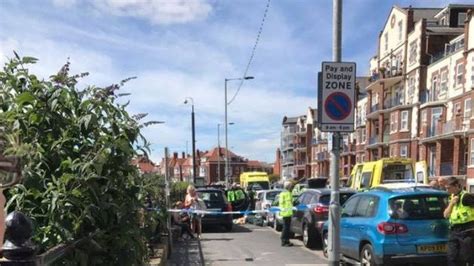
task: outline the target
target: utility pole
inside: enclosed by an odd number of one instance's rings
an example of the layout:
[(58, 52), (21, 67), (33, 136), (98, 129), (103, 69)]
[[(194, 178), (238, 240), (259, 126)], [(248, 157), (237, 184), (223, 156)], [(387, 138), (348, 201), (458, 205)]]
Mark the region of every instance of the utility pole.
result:
[(220, 125), (218, 122), (217, 126), (218, 132), (217, 130), (218, 134), (218, 141), (217, 145), (218, 149), (218, 170), (217, 175), (218, 181), (221, 181), (221, 177), (220, 162), (221, 153), (220, 150)]
[[(328, 252), (329, 265), (340, 265), (340, 207), (339, 198), (340, 194), (339, 187), (339, 160), (341, 136), (340, 132), (334, 132), (328, 136), (333, 139), (327, 143), (332, 143), (330, 158), (330, 175), (331, 195), (329, 219)], [(333, 0), (333, 62), (341, 62), (341, 49), (342, 15), (342, 0)]]
[(192, 180), (195, 185), (196, 181), (196, 163), (195, 144), (195, 120), (194, 107), (194, 103), (193, 98), (189, 97), (186, 97), (184, 103), (185, 104), (186, 104), (190, 101), (187, 100), (190, 100), (191, 101), (192, 111), (191, 115), (192, 131), (192, 172), (193, 180)]

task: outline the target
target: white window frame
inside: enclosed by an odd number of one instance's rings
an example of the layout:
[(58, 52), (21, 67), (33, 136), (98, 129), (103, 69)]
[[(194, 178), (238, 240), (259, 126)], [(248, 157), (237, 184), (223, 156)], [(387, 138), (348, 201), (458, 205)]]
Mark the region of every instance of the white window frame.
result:
[(384, 35), (384, 52), (387, 53), (388, 51), (388, 33), (387, 31)]
[(409, 65), (413, 65), (416, 61), (417, 53), (417, 40), (411, 42), (409, 48)]
[(472, 108), (471, 104), (472, 104), (471, 98), (469, 98), (464, 100), (464, 112), (463, 116), (464, 120), (468, 120), (470, 119), (472, 115), (471, 108)]
[(396, 112), (392, 113), (391, 112), (390, 119), (390, 133), (393, 133), (398, 131), (398, 113)]
[(436, 96), (435, 95), (438, 89), (438, 76), (436, 75), (432, 77), (431, 91), (431, 95), (429, 96), (431, 96), (429, 100), (431, 101), (435, 99)]
[(443, 94), (447, 92), (448, 88), (448, 72), (449, 71), (445, 70), (441, 72), (440, 89), (440, 94)]
[(470, 143), (470, 166), (474, 166), (474, 138), (471, 138)]
[(366, 142), (366, 130), (365, 127), (362, 131), (361, 136), (361, 144), (365, 144)]
[(408, 156), (408, 145), (406, 144), (401, 144), (400, 147), (400, 157), (405, 158), (409, 157)]
[(409, 112), (406, 110), (401, 112), (401, 126), (400, 131), (408, 131), (408, 124)]
[(407, 90), (408, 98), (413, 98), (413, 96), (415, 89), (415, 76), (410, 76), (408, 80), (408, 86)]
[[(464, 22), (467, 17), (467, 13), (465, 12), (459, 12), (458, 15), (458, 26), (462, 26), (466, 23)], [(462, 14), (464, 19), (460, 19), (463, 17), (461, 16)]]
[(402, 40), (403, 26), (403, 20), (400, 20), (398, 23), (398, 40), (400, 41)]
[(459, 87), (462, 83), (462, 78), (464, 70), (464, 64), (462, 63), (460, 63), (456, 65), (456, 86)]

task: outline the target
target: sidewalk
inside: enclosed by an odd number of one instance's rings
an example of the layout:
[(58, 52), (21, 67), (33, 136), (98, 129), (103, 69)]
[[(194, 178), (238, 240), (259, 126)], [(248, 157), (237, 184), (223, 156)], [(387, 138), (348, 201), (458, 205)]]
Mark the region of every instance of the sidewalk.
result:
[(200, 240), (194, 239), (196, 240), (187, 240), (177, 241), (175, 240), (172, 247), (171, 256), (167, 261), (167, 265), (172, 266), (200, 265), (204, 265), (204, 260)]

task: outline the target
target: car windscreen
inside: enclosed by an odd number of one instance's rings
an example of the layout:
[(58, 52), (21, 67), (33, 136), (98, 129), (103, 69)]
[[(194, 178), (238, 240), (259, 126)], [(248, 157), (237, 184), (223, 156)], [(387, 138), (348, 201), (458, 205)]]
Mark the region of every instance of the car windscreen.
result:
[(413, 168), (411, 164), (385, 164), (382, 171), (382, 176), (383, 178), (382, 183), (407, 182), (408, 181), (414, 182), (413, 169)]
[(280, 191), (269, 191), (271, 192), (267, 192), (266, 197), (267, 200), (273, 201), (278, 194), (282, 192)]
[(248, 188), (255, 191), (256, 190), (262, 190), (269, 189), (269, 183), (264, 181), (256, 181), (258, 182), (253, 182), (249, 183)]
[[(340, 193), (339, 197), (340, 205), (342, 205), (346, 202), (348, 198), (352, 196), (355, 193)], [(319, 199), (319, 203), (326, 205), (329, 205), (330, 203), (330, 194), (325, 194), (327, 195), (322, 195)]]
[(443, 212), (447, 205), (448, 201), (447, 195), (417, 195), (415, 196), (405, 196), (393, 198), (389, 200), (389, 204), (390, 208), (389, 213), (391, 217), (395, 219), (410, 220), (418, 220), (439, 219), (443, 219)]
[(210, 201), (214, 202), (219, 201), (224, 201), (224, 199), (221, 191), (198, 191), (197, 193), (199, 197), (200, 198), (205, 201), (210, 202)]

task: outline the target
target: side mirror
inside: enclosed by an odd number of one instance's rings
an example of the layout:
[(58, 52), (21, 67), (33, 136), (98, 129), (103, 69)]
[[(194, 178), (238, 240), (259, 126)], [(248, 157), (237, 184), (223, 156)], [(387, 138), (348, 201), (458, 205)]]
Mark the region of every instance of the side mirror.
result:
[(19, 182), (21, 179), (21, 172), (20, 165), (17, 159), (8, 158), (0, 156), (0, 188), (7, 188), (12, 186)]

